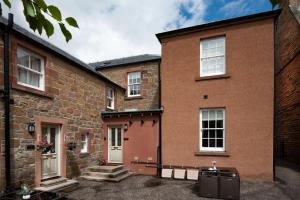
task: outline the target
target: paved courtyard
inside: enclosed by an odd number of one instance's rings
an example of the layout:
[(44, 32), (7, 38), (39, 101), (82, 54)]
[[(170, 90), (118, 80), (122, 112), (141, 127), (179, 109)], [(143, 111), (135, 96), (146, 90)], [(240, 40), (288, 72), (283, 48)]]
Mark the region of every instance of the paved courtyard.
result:
[[(205, 198), (200, 198), (197, 194), (197, 185), (195, 181), (161, 179), (149, 176), (136, 175), (128, 178), (118, 183), (104, 182), (97, 182), (80, 180), (79, 188), (73, 191), (68, 193), (68, 198), (76, 200), (94, 200), (98, 199), (113, 200), (131, 200), (135, 199), (144, 200), (151, 200), (155, 199), (168, 200), (180, 199), (191, 200), (207, 199)], [(285, 200), (293, 199), (286, 191), (284, 186), (279, 183), (255, 182), (241, 182), (241, 199), (246, 199), (261, 200), (259, 199), (272, 200), (274, 199), (279, 200)]]

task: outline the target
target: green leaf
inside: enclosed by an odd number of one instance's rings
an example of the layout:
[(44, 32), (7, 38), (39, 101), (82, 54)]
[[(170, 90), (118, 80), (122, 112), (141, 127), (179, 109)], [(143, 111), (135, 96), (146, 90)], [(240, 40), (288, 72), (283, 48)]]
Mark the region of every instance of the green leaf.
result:
[(272, 5), (273, 10), (277, 5), (281, 4), (280, 3), (280, 0), (269, 0)]
[(63, 23), (59, 23), (60, 28), (63, 34), (64, 35), (67, 42), (72, 39), (72, 34), (68, 31)]
[(0, 2), (0, 16), (2, 16), (2, 6)]
[(25, 12), (24, 11), (25, 16), (28, 16), (35, 17), (35, 11), (33, 6), (31, 2), (26, 0), (22, 0)]
[(45, 13), (47, 10), (47, 4), (43, 1), (45, 0), (34, 0), (34, 1), (38, 7), (44, 11)]
[(76, 20), (72, 17), (69, 17), (65, 19), (67, 23), (71, 26), (78, 28), (79, 28), (79, 27)]
[(42, 20), (43, 26), (44, 28), (48, 37), (51, 37), (49, 36), (53, 35), (54, 31), (54, 27), (52, 23), (48, 20), (45, 18)]
[(10, 0), (3, 0), (3, 1), (7, 7), (11, 8), (11, 5)]
[(62, 16), (60, 11), (56, 6), (50, 5), (48, 7), (48, 11), (51, 13), (52, 17), (58, 21), (61, 21), (62, 20)]

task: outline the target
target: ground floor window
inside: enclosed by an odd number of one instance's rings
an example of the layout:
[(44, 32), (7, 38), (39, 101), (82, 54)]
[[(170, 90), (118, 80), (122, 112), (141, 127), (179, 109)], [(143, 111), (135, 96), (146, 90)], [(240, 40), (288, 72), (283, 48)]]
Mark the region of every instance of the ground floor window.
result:
[(87, 133), (83, 133), (81, 136), (81, 153), (87, 153), (88, 151), (88, 134)]
[(223, 109), (201, 109), (200, 112), (200, 151), (225, 151), (225, 110)]

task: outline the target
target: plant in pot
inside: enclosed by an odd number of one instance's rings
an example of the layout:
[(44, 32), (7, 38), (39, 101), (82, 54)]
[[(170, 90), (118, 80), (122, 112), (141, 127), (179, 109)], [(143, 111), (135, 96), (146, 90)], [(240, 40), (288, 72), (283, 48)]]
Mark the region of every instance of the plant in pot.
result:
[(52, 150), (54, 145), (51, 143), (50, 144), (46, 141), (48, 140), (43, 139), (39, 141), (37, 145), (37, 150), (43, 152), (41, 153), (45, 154), (51, 150)]
[(20, 193), (23, 197), (23, 199), (30, 199), (30, 195), (33, 191), (27, 184), (23, 184), (21, 185), (21, 189)]

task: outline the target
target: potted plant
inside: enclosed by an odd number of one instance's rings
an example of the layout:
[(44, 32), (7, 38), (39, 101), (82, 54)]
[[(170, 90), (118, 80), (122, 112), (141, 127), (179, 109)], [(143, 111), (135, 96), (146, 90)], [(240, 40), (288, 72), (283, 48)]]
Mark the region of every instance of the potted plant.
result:
[(39, 141), (37, 145), (37, 150), (42, 152), (44, 154), (50, 151), (50, 149), (51, 151), (54, 145), (51, 143), (50, 144), (46, 141), (48, 140), (43, 139)]
[(23, 197), (23, 199), (30, 199), (30, 194), (34, 191), (26, 184), (22, 184), (21, 187), (21, 192), (20, 193)]

